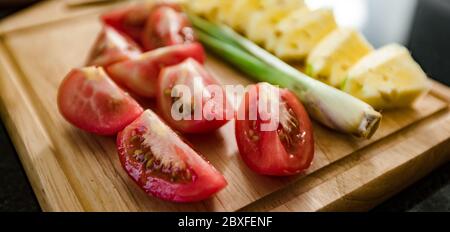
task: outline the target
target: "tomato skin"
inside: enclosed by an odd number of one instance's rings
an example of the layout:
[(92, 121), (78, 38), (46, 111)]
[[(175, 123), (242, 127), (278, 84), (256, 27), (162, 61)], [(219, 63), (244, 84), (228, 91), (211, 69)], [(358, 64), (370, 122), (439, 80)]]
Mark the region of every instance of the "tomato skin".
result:
[(153, 4), (134, 4), (129, 6), (108, 12), (102, 15), (101, 18), (104, 24), (110, 26), (114, 28), (118, 31), (127, 35), (133, 39), (138, 43), (140, 43), (140, 36), (145, 26), (146, 21), (153, 7)]
[(142, 45), (141, 37), (146, 25), (148, 19), (153, 10), (154, 9), (160, 6), (168, 6), (181, 11), (181, 7), (179, 5), (172, 3), (153, 3), (145, 2), (147, 3), (133, 4), (116, 10), (110, 11), (102, 15), (101, 19), (105, 25), (108, 25), (114, 28), (118, 31), (127, 35), (140, 45)]
[[(159, 119), (157, 115), (148, 109), (143, 114), (120, 133), (117, 138), (117, 146), (121, 164), (131, 178), (148, 194), (167, 201), (180, 202), (195, 202), (204, 200), (209, 198), (214, 194), (226, 187), (227, 183), (224, 177), (210, 164), (199, 155), (188, 145), (173, 131)], [(153, 154), (157, 154), (162, 157), (166, 157), (170, 156), (173, 162), (181, 162), (186, 165), (187, 169), (192, 170), (192, 177), (189, 181), (179, 182), (164, 179), (157, 176), (153, 171), (146, 170), (144, 163), (134, 158), (135, 151), (131, 142), (135, 131), (145, 131), (142, 141), (150, 142), (150, 146), (155, 148), (151, 150)], [(165, 154), (158, 154), (158, 149), (162, 149)]]
[[(248, 115), (245, 120), (236, 120), (235, 129), (235, 134), (239, 150), (242, 158), (249, 168), (255, 172), (262, 175), (277, 176), (287, 176), (299, 174), (311, 166), (314, 155), (314, 140), (312, 124), (303, 106), (298, 100), (295, 95), (285, 89), (280, 89), (281, 100), (285, 102), (292, 110), (299, 123), (299, 129), (298, 134), (302, 136), (300, 141), (295, 144), (297, 147), (294, 152), (290, 151), (281, 140), (278, 131), (265, 131), (255, 130), (252, 121), (248, 120)], [(249, 104), (249, 93), (247, 92), (243, 101), (239, 110), (248, 112)], [(254, 85), (248, 90), (258, 92), (259, 85)], [(260, 123), (259, 119), (256, 123)], [(257, 138), (254, 139), (253, 135)]]
[(144, 30), (141, 37), (142, 44), (145, 50), (152, 50), (161, 47), (195, 42), (194, 30), (191, 25), (187, 16), (182, 12), (170, 6), (163, 6), (155, 7), (148, 19)]
[(192, 58), (203, 64), (205, 60), (205, 53), (202, 45), (195, 43), (190, 44), (184, 44), (161, 48), (145, 53), (135, 59), (128, 60), (111, 65), (106, 69), (108, 73), (115, 82), (122, 86), (124, 86), (139, 96), (151, 98), (156, 96), (157, 88), (157, 79), (162, 68), (173, 65), (179, 64), (188, 58)]
[(100, 135), (115, 135), (138, 117), (140, 116), (143, 110), (137, 102), (115, 84), (107, 75), (102, 68), (89, 67), (81, 69), (75, 69), (70, 72), (63, 81), (59, 88), (57, 100), (59, 110), (63, 117), (75, 126), (88, 132)]
[(90, 55), (88, 59), (87, 66), (97, 66), (106, 67), (112, 64), (122, 61), (138, 57), (142, 53), (138, 45), (132, 40), (127, 36), (120, 33), (111, 27), (105, 26), (102, 31), (94, 45)]
[[(227, 117), (227, 99), (224, 90), (218, 82), (203, 66), (193, 59), (189, 58), (180, 64), (164, 68), (161, 73), (158, 79), (158, 86), (157, 103), (160, 111), (163, 117), (172, 127), (181, 132), (191, 134), (206, 133), (214, 131), (221, 127), (228, 122)], [(202, 117), (201, 120), (194, 120), (193, 114), (191, 120), (174, 120), (171, 114), (173, 101), (172, 97), (169, 93), (175, 85), (180, 85), (188, 86), (191, 93), (194, 93), (194, 81), (196, 84), (197, 88), (202, 88), (204, 96), (213, 95), (207, 89), (208, 86), (213, 86), (220, 87), (223, 98), (223, 101), (209, 101), (217, 107), (218, 111), (212, 114), (207, 116), (202, 113)], [(198, 99), (203, 107), (209, 99), (199, 96)], [(208, 120), (205, 118), (210, 118), (213, 120)]]

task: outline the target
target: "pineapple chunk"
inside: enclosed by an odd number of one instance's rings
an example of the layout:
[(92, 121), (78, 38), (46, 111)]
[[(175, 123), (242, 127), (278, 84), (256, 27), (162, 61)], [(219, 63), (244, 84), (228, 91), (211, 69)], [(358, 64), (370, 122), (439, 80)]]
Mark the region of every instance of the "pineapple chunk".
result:
[(273, 53), (275, 53), (275, 49), (277, 45), (280, 41), (280, 38), (282, 35), (278, 28), (281, 23), (281, 22), (286, 21), (290, 18), (291, 18), (295, 15), (303, 15), (309, 12), (310, 12), (309, 8), (305, 6), (291, 11), (288, 14), (281, 17), (279, 19), (276, 23), (276, 25), (272, 28), (271, 29), (270, 33), (265, 35), (263, 43), (266, 49), (267, 50)]
[[(249, 28), (249, 21), (256, 15), (260, 15), (255, 17), (257, 19), (257, 26), (268, 26), (263, 23), (258, 23), (260, 19), (261, 21), (267, 22), (271, 20), (278, 21), (286, 16), (293, 10), (306, 6), (302, 0), (240, 0), (234, 2), (229, 13), (225, 22), (238, 31), (244, 31)], [(255, 29), (265, 31), (265, 29), (259, 27)], [(276, 11), (275, 15), (271, 12), (272, 10)], [(270, 28), (273, 29), (274, 25)], [(264, 18), (268, 17), (269, 19)]]
[(186, 2), (187, 7), (194, 13), (200, 16), (202, 16), (208, 19), (212, 20), (216, 19), (217, 15), (217, 11), (219, 6), (219, 0), (187, 0)]
[(419, 65), (415, 62), (407, 49), (401, 45), (391, 44), (367, 55), (350, 69), (348, 76), (343, 87), (344, 91), (368, 103), (377, 109), (387, 109), (405, 107), (411, 106), (418, 98), (429, 90), (430, 86), (426, 75)]
[(245, 28), (245, 33), (248, 38), (256, 43), (262, 44), (266, 40), (267, 36), (274, 32), (277, 24), (294, 10), (287, 8), (273, 8), (265, 10), (256, 12), (251, 15)]
[(219, 22), (229, 25), (231, 25), (232, 18), (230, 16), (232, 12), (234, 4), (236, 3), (235, 1), (225, 0), (217, 0), (218, 2), (218, 8), (216, 20)]
[(296, 10), (301, 9), (306, 7), (303, 0), (261, 0), (262, 4), (262, 9), (253, 13), (249, 18), (245, 24), (244, 30), (247, 37), (251, 40), (257, 43), (262, 44), (266, 41), (266, 39), (270, 34), (274, 33), (276, 25), (282, 20), (287, 17), (290, 13)]
[(287, 8), (296, 9), (300, 8), (305, 7), (305, 5), (304, 0), (261, 0), (264, 8), (266, 9), (277, 8)]
[(311, 11), (303, 9), (302, 9), (293, 12), (278, 24), (274, 33), (269, 39), (267, 43), (267, 48), (270, 49), (272, 44), (273, 48), (273, 52), (282, 59), (288, 60), (303, 61), (315, 46), (327, 35), (337, 28), (337, 25), (333, 13), (331, 9), (320, 9)]
[(241, 0), (239, 1), (235, 1), (230, 12), (228, 22), (230, 23), (229, 26), (233, 27), (235, 30), (240, 31), (244, 31), (245, 26), (249, 20), (255, 13), (256, 12), (261, 11), (263, 8), (262, 0)]
[(307, 61), (307, 74), (328, 84), (335, 87), (340, 88), (347, 75), (348, 70), (357, 62), (367, 54), (373, 51), (373, 47), (368, 42), (360, 33), (352, 29), (344, 28), (336, 29), (336, 30), (322, 40), (312, 51), (309, 55)]

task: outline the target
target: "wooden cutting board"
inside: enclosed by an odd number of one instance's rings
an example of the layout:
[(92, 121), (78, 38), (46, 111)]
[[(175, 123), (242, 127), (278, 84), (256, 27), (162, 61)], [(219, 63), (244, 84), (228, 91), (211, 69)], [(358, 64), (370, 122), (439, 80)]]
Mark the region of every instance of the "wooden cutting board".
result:
[[(450, 89), (434, 82), (432, 92), (423, 98), (414, 108), (383, 113), (384, 117), (380, 129), (372, 139), (367, 141), (337, 133), (315, 124), (316, 153), (313, 166), (303, 175), (287, 178), (272, 178), (259, 176), (251, 172), (240, 159), (233, 134), (233, 121), (214, 134), (187, 137), (189, 141), (224, 174), (230, 185), (208, 201), (192, 204), (177, 204), (165, 202), (148, 196), (136, 186), (123, 170), (119, 162), (113, 138), (95, 136), (81, 131), (68, 124), (59, 114), (56, 105), (56, 94), (59, 83), (71, 68), (82, 66), (101, 27), (97, 16), (112, 5), (92, 6), (85, 8), (66, 8), (64, 1), (47, 1), (5, 20), (0, 23), (0, 112), (18, 152), (43, 211), (270, 211), (367, 210), (414, 182), (450, 158)], [(209, 56), (206, 67), (216, 74), (223, 84), (251, 84), (247, 78), (213, 56)]]

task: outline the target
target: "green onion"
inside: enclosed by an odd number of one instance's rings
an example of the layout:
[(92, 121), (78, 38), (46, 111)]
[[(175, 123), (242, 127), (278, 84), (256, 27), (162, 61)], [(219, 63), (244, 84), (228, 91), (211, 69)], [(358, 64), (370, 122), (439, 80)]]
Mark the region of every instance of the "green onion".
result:
[(302, 73), (252, 42), (248, 40), (224, 25), (217, 25), (194, 15), (190, 15), (191, 20), (197, 31), (199, 39), (207, 48), (233, 65), (258, 81), (270, 83), (282, 87), (287, 88), (296, 94), (303, 103), (312, 117), (318, 121), (331, 128), (346, 133), (352, 134), (358, 137), (369, 138), (375, 133), (378, 128), (382, 116), (369, 105), (362, 101), (350, 95), (314, 79)]
[(201, 31), (197, 31), (196, 35), (203, 43), (208, 49), (212, 51), (216, 54), (220, 56), (233, 65), (239, 67), (242, 72), (248, 75), (253, 78), (257, 81), (264, 82), (268, 82), (277, 85), (284, 82), (289, 81), (289, 79), (282, 80), (282, 77), (286, 78), (282, 73), (263, 62), (250, 54), (239, 48), (223, 42)]

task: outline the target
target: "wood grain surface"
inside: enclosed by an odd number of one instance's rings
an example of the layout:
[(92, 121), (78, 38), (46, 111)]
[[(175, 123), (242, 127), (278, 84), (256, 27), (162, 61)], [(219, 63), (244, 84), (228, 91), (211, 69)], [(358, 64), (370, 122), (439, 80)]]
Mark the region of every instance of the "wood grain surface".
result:
[[(71, 68), (82, 66), (101, 27), (97, 14), (110, 6), (103, 6), (66, 11), (58, 1), (49, 1), (0, 24), (1, 41), (0, 46), (0, 112), (19, 154), (42, 208), (47, 211), (234, 211), (238, 210), (257, 211), (272, 210), (276, 211), (363, 210), (370, 208), (419, 178), (440, 164), (448, 160), (450, 153), (450, 135), (449, 90), (439, 84), (412, 109), (384, 112), (381, 127), (373, 139), (365, 141), (331, 131), (315, 123), (316, 152), (313, 166), (303, 175), (291, 178), (271, 178), (259, 176), (251, 172), (240, 160), (234, 138), (232, 122), (214, 134), (188, 137), (197, 149), (211, 161), (227, 178), (229, 186), (210, 200), (194, 204), (175, 204), (161, 201), (146, 195), (128, 177), (121, 167), (115, 149), (114, 138), (94, 136), (76, 129), (63, 120), (58, 112), (56, 104), (56, 94), (60, 81)], [(207, 68), (216, 74), (223, 84), (251, 84), (248, 79), (211, 55), (207, 62)]]

